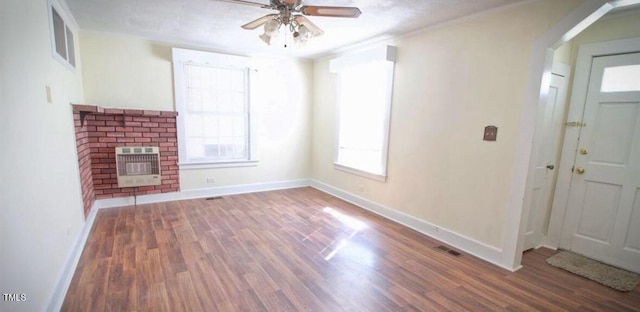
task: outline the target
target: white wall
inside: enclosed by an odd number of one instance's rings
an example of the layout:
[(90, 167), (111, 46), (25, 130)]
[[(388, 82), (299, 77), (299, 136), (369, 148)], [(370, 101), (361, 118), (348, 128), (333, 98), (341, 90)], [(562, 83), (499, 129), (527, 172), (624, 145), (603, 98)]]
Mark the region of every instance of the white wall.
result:
[[(0, 230), (0, 293), (25, 293), (26, 302), (7, 302), (0, 298), (0, 311), (36, 311), (45, 309), (78, 235), (84, 223), (72, 116), (70, 102), (83, 102), (81, 70), (72, 72), (52, 57), (49, 33), (48, 5), (46, 0), (2, 0), (0, 26), (2, 47), (0, 95), (2, 111), (0, 115), (0, 188), (1, 221)], [(46, 103), (45, 86), (51, 86), (52, 103)], [(80, 55), (76, 48), (76, 58), (79, 65)]]
[[(257, 132), (259, 164), (254, 167), (228, 168), (199, 170), (180, 170), (181, 190), (187, 190), (293, 180), (310, 178), (311, 103), (312, 63), (294, 60), (254, 58), (253, 62), (258, 68), (258, 83), (262, 96), (251, 100), (257, 110), (258, 126)], [(83, 53), (83, 71), (86, 99), (88, 103), (105, 107), (126, 108), (136, 108), (174, 111), (173, 82), (171, 59), (171, 46), (134, 37), (92, 32), (81, 32), (81, 49)], [(207, 178), (213, 178), (215, 183), (207, 183)]]
[[(525, 3), (427, 30), (398, 40), (398, 59), (395, 73), (387, 183), (382, 183), (336, 170), (332, 167), (335, 135), (335, 99), (334, 76), (328, 72), (328, 59), (315, 63), (314, 84), (312, 178), (455, 233), (484, 245), (501, 249), (506, 235), (506, 220), (521, 114), (533, 41), (578, 5), (580, 1), (546, 1)], [(499, 128), (497, 142), (482, 141), (483, 127), (493, 124)]]

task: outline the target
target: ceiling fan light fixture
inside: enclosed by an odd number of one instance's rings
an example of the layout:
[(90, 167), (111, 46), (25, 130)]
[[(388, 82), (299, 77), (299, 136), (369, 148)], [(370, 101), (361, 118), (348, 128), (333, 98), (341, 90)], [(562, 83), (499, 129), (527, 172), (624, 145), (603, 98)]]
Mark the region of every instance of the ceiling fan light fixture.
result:
[[(285, 42), (284, 46), (287, 47), (287, 38), (292, 38), (295, 43), (301, 45), (309, 41), (313, 38), (323, 35), (323, 31), (303, 15), (349, 18), (357, 18), (362, 13), (358, 7), (302, 5), (302, 0), (269, 0), (269, 4), (265, 4), (244, 0), (218, 0), (221, 1), (253, 6), (279, 11), (279, 13), (272, 14), (268, 14), (255, 20), (241, 26), (244, 29), (251, 30), (264, 25), (264, 33), (259, 36), (264, 42), (270, 45), (272, 38), (276, 37), (281, 26), (285, 25)], [(286, 32), (289, 31), (290, 35)]]
[(268, 45), (272, 45), (270, 44), (271, 40), (272, 37), (269, 35), (265, 33), (264, 33), (260, 35), (259, 34), (259, 38)]
[(307, 41), (313, 38), (313, 34), (311, 30), (304, 25), (300, 25), (298, 28), (298, 32), (301, 39)]
[(268, 21), (264, 24), (264, 33), (260, 35), (259, 36), (260, 39), (268, 45), (271, 45), (271, 39), (275, 37), (277, 37), (279, 28), (280, 28), (281, 24), (279, 20), (275, 18)]
[(280, 28), (281, 24), (278, 20), (274, 18), (265, 23), (264, 28), (265, 34), (274, 35), (272, 34), (277, 33), (278, 29)]

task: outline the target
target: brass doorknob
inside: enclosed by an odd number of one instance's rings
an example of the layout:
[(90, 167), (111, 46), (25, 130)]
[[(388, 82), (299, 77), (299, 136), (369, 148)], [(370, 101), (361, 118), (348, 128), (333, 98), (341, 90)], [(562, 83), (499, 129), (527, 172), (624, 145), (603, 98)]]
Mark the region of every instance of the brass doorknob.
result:
[(577, 167), (575, 170), (575, 172), (579, 174), (583, 174), (585, 171), (586, 170), (582, 167)]

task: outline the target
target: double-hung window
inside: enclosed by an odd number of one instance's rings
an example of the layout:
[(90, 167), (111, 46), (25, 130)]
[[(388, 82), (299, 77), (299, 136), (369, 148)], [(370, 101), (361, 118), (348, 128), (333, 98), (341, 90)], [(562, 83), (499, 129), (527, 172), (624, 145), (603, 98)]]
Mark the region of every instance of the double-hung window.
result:
[(384, 181), (387, 174), (387, 158), (390, 118), (391, 101), (393, 86), (393, 74), (396, 51), (395, 47), (388, 46), (337, 58), (330, 62), (331, 71), (338, 73), (338, 84), (337, 88), (338, 98), (338, 134), (334, 165), (337, 169)]
[(182, 169), (197, 168), (225, 167), (256, 165), (256, 144), (252, 122), (254, 118), (251, 113), (250, 70), (248, 58), (173, 48), (174, 76), (176, 103), (178, 118), (179, 162)]

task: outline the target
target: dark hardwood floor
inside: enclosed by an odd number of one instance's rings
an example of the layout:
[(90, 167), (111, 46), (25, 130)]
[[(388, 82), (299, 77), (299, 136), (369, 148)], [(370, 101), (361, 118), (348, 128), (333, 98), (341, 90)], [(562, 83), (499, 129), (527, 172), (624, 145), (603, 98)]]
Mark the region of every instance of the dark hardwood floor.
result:
[(447, 311), (640, 311), (640, 288), (624, 294), (546, 264), (544, 260), (557, 252), (546, 249), (525, 252), (522, 270), (512, 273), (464, 253), (457, 257), (436, 247), (442, 243), (311, 188), (296, 189), (231, 196), (211, 200), (199, 199), (100, 210), (63, 304), (64, 311)]

